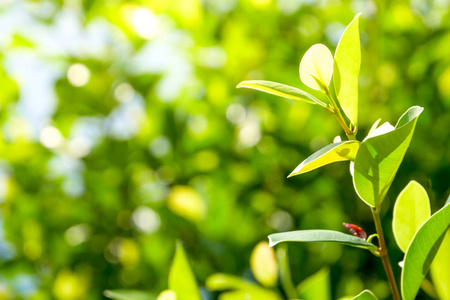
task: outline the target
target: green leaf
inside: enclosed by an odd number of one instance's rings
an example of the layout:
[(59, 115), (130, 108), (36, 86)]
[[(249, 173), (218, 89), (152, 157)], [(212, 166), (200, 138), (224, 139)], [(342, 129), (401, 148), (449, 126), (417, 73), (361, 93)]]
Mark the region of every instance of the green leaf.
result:
[[(218, 273), (211, 276), (207, 279), (205, 284), (206, 288), (212, 291), (234, 290), (234, 291), (221, 294), (219, 298), (220, 300), (227, 299), (233, 300), (234, 299), (247, 299), (249, 297), (249, 299), (266, 299), (277, 300), (281, 299), (278, 294), (273, 292), (253, 283), (245, 281), (239, 277), (225, 274)], [(245, 295), (249, 295), (246, 298)]]
[(219, 300), (234, 300), (253, 299), (275, 300), (279, 300), (283, 299), (276, 293), (272, 291), (263, 289), (258, 289), (260, 290), (238, 290), (224, 293), (219, 296)]
[(252, 80), (250, 81), (243, 81), (237, 85), (237, 88), (247, 88), (261, 91), (278, 96), (299, 101), (306, 102), (312, 104), (317, 104), (326, 107), (327, 105), (314, 96), (306, 92), (294, 87), (279, 83), (275, 82), (259, 80)]
[(351, 23), (347, 27), (342, 36), (339, 42), (335, 53), (334, 62), (334, 74), (333, 79), (336, 95), (343, 110), (352, 123), (357, 127), (358, 121), (358, 82), (361, 60), (361, 50), (359, 34), (359, 18), (360, 14), (357, 14)]
[(239, 277), (225, 274), (218, 273), (212, 275), (207, 278), (205, 285), (209, 290), (213, 291), (217, 291), (235, 289), (240, 289), (247, 290), (257, 288), (261, 288), (253, 283), (245, 281)]
[(306, 85), (311, 88), (317, 90), (321, 90), (321, 88), (314, 78), (315, 76), (324, 86), (328, 86), (331, 80), (332, 75), (333, 71), (333, 57), (329, 49), (325, 45), (321, 44), (316, 44), (311, 46), (304, 55), (300, 63), (299, 72), (301, 81)]
[(429, 199), (426, 191), (417, 181), (410, 181), (408, 185), (402, 190), (398, 197), (394, 206), (393, 217), (393, 230), (395, 239), (400, 249), (405, 253), (409, 245), (418, 229), (431, 215)]
[(369, 290), (365, 290), (356, 296), (351, 299), (353, 300), (378, 300), (378, 298)]
[(175, 291), (177, 295), (177, 300), (201, 300), (197, 284), (195, 278), (188, 261), (184, 250), (180, 242), (178, 242), (176, 251), (174, 259), (169, 274), (168, 283), (169, 289)]
[(354, 160), (361, 143), (358, 141), (345, 141), (343, 142), (335, 143), (328, 145), (314, 153), (306, 159), (292, 171), (288, 178), (297, 175), (311, 171), (325, 165), (335, 162), (350, 160)]
[(327, 300), (331, 299), (331, 292), (329, 272), (329, 268), (323, 268), (318, 272), (304, 280), (298, 285), (297, 290), (301, 299), (306, 300)]
[(269, 235), (269, 244), (271, 247), (281, 242), (334, 242), (348, 245), (369, 250), (377, 250), (377, 246), (362, 239), (349, 234), (345, 234), (341, 232), (328, 230), (300, 230), (298, 231), (293, 231), (273, 234)]
[(156, 297), (149, 293), (141, 291), (135, 290), (105, 290), (104, 292), (104, 296), (115, 300), (152, 300), (156, 299)]
[(353, 181), (355, 189), (360, 198), (370, 206), (377, 207), (381, 204), (393, 180), (407, 150), (413, 135), (417, 120), (419, 116), (422, 112), (423, 108), (415, 106), (408, 109), (399, 120), (393, 131), (370, 138), (362, 142), (355, 159)]
[(440, 299), (450, 299), (450, 250), (450, 230), (448, 229), (446, 234), (435, 257), (430, 270), (431, 275), (435, 289)]
[(421, 284), (425, 277), (436, 254), (450, 226), (450, 206), (448, 202), (446, 205), (427, 220), (419, 229), (413, 239), (406, 252), (404, 261), (404, 265), (401, 276), (401, 290), (404, 300), (411, 300), (415, 299)]

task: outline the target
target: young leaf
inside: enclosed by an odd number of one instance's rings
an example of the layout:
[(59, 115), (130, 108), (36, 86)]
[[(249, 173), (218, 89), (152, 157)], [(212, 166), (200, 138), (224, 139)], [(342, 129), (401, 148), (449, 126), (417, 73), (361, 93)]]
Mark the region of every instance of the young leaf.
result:
[(331, 290), (329, 272), (329, 268), (324, 268), (319, 271), (306, 279), (297, 286), (297, 290), (301, 299), (306, 300), (331, 300)]
[(394, 206), (393, 217), (393, 230), (395, 239), (400, 249), (405, 252), (419, 227), (431, 216), (430, 205), (428, 196), (424, 188), (420, 184), (415, 181), (410, 181), (408, 185), (403, 189), (397, 198)]
[(444, 238), (446, 233), (449, 229), (450, 223), (450, 204), (448, 201), (446, 205), (428, 219), (419, 229), (415, 235), (406, 252), (401, 277), (401, 290), (404, 300), (411, 300), (415, 299), (421, 284), (424, 279), (437, 252)]
[(292, 171), (288, 178), (297, 175), (308, 172), (315, 169), (331, 163), (336, 162), (350, 160), (354, 160), (357, 152), (360, 146), (360, 141), (347, 141), (336, 143), (330, 144), (319, 150), (310, 156), (306, 159)]
[(293, 231), (273, 234), (269, 235), (269, 244), (271, 247), (281, 242), (332, 242), (344, 244), (373, 251), (377, 250), (377, 246), (360, 238), (351, 235), (336, 231), (324, 230), (301, 230), (297, 231)]
[(111, 299), (116, 300), (154, 300), (157, 298), (156, 297), (146, 292), (135, 290), (105, 290), (104, 292), (104, 296)]
[(378, 300), (378, 298), (369, 290), (365, 290), (359, 294), (351, 299), (352, 300)]
[(169, 275), (168, 281), (169, 289), (175, 291), (177, 296), (177, 300), (201, 300), (199, 292), (195, 278), (188, 261), (184, 250), (181, 244), (178, 241), (176, 251), (172, 266), (170, 270)]
[(329, 49), (325, 45), (321, 44), (315, 44), (307, 50), (302, 59), (300, 63), (299, 71), (301, 80), (304, 84), (313, 89), (317, 90), (321, 90), (321, 88), (314, 78), (315, 77), (320, 81), (323, 86), (328, 86), (331, 80), (332, 75), (333, 71), (333, 57)]
[(359, 14), (357, 14), (351, 23), (347, 27), (342, 36), (339, 42), (335, 53), (334, 62), (334, 72), (333, 81), (337, 97), (342, 108), (347, 116), (356, 127), (358, 123), (358, 82), (361, 60), (361, 51), (359, 33)]
[(261, 91), (278, 96), (299, 101), (301, 101), (312, 104), (317, 104), (326, 107), (327, 105), (323, 102), (318, 99), (314, 96), (306, 92), (294, 87), (275, 82), (259, 80), (254, 80), (250, 81), (243, 81), (237, 85), (237, 88), (247, 88)]
[(355, 158), (353, 181), (355, 189), (360, 198), (370, 206), (377, 207), (383, 200), (394, 178), (397, 171), (410, 144), (417, 120), (424, 108), (416, 106), (409, 108), (399, 120), (394, 130), (385, 134), (370, 138), (362, 142)]

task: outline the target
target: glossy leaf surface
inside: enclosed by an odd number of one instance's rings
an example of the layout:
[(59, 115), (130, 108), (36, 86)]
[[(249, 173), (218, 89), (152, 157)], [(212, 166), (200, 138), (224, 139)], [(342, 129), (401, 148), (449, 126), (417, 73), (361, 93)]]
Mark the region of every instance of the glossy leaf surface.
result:
[(298, 293), (301, 299), (306, 300), (331, 300), (331, 290), (329, 272), (329, 268), (324, 268), (319, 271), (306, 279), (299, 284), (297, 288)]
[(174, 259), (169, 274), (168, 283), (169, 289), (175, 291), (177, 296), (177, 300), (201, 300), (199, 293), (198, 287), (193, 273), (190, 266), (184, 250), (181, 243), (177, 243), (177, 247)]
[(450, 225), (450, 206), (448, 201), (445, 206), (428, 219), (418, 230), (406, 252), (401, 278), (401, 290), (404, 300), (411, 300), (415, 298), (422, 282), (425, 277), (436, 254)]
[(321, 44), (315, 44), (309, 48), (302, 58), (299, 69), (300, 77), (301, 80), (304, 84), (313, 89), (320, 90), (322, 89), (316, 81), (314, 77), (321, 82), (322, 86), (328, 86), (331, 80), (332, 75), (333, 71), (333, 57), (329, 49), (325, 45)]
[(298, 231), (293, 231), (273, 234), (269, 235), (269, 245), (273, 246), (281, 242), (334, 242), (348, 245), (361, 248), (366, 249), (376, 250), (378, 248), (375, 245), (355, 236), (336, 231), (326, 230), (300, 230)]
[(355, 126), (358, 122), (358, 82), (361, 60), (361, 50), (359, 34), (359, 13), (347, 27), (342, 36), (337, 47), (334, 59), (334, 72), (333, 81), (337, 97), (342, 108), (347, 116)]
[(314, 153), (306, 159), (299, 165), (294, 169), (288, 177), (290, 177), (311, 171), (325, 165), (335, 162), (350, 160), (354, 160), (361, 143), (358, 141), (345, 141), (343, 142), (335, 143), (328, 145)]
[(417, 181), (410, 181), (408, 185), (403, 189), (397, 198), (394, 206), (393, 217), (393, 230), (395, 239), (400, 249), (405, 253), (419, 227), (431, 216), (429, 199), (425, 190)]
[(417, 120), (419, 116), (422, 112), (423, 108), (416, 106), (409, 108), (399, 120), (394, 130), (385, 134), (370, 138), (362, 142), (355, 159), (353, 181), (355, 189), (360, 198), (370, 206), (377, 207), (383, 200), (394, 178), (408, 148), (413, 135)]
[(265, 92), (271, 94), (282, 97), (295, 100), (300, 101), (306, 102), (312, 104), (317, 104), (325, 107), (327, 105), (318, 99), (314, 96), (306, 92), (294, 87), (279, 83), (270, 81), (258, 80), (254, 80), (250, 81), (243, 81), (237, 85), (237, 88), (247, 88)]
[(154, 300), (157, 298), (156, 297), (148, 293), (142, 291), (134, 290), (105, 290), (104, 293), (105, 297), (115, 300)]

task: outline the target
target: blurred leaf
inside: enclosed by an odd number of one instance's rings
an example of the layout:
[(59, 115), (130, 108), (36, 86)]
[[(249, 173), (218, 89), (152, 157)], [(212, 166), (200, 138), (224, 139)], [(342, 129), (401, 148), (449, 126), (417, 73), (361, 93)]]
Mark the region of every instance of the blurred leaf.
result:
[(258, 300), (262, 299), (267, 300), (281, 300), (282, 298), (277, 294), (269, 290), (260, 289), (258, 290), (239, 290), (223, 293), (219, 296), (218, 300)]
[(301, 101), (313, 104), (317, 104), (325, 107), (327, 105), (318, 99), (314, 96), (297, 88), (275, 82), (259, 80), (253, 80), (251, 81), (244, 81), (238, 84), (236, 88), (246, 88), (253, 89), (261, 91), (278, 96), (299, 101)]
[(259, 242), (253, 250), (251, 255), (250, 262), (250, 266), (253, 274), (258, 281), (263, 285), (267, 287), (271, 287), (276, 285), (278, 280), (278, 266), (274, 250), (270, 247), (267, 242)]
[(354, 160), (361, 143), (358, 141), (345, 141), (343, 142), (335, 143), (328, 145), (314, 153), (306, 159), (292, 171), (288, 178), (297, 175), (308, 172), (328, 164), (335, 162), (350, 160)]
[(328, 86), (331, 80), (332, 75), (333, 71), (333, 57), (329, 49), (325, 45), (321, 44), (316, 44), (311, 46), (304, 55), (300, 63), (299, 71), (301, 80), (304, 84), (313, 89), (317, 90), (321, 90), (321, 88), (314, 78), (315, 76), (324, 86)]
[(309, 277), (300, 283), (297, 288), (300, 298), (304, 300), (327, 300), (331, 299), (331, 290), (329, 272), (329, 268), (324, 268), (319, 271), (313, 275)]
[(450, 231), (448, 228), (447, 232), (442, 242), (431, 266), (430, 272), (433, 280), (433, 284), (438, 295), (440, 299), (450, 299), (450, 250)]
[(404, 265), (401, 276), (401, 290), (404, 300), (410, 300), (415, 299), (420, 287), (441, 244), (450, 225), (450, 201), (447, 201), (444, 207), (430, 217), (419, 229), (413, 239), (407, 250), (404, 261)]
[(167, 200), (167, 204), (170, 210), (176, 214), (182, 217), (191, 221), (196, 222), (203, 220), (207, 212), (207, 208), (204, 200), (196, 190), (188, 186), (174, 186), (171, 190), (171, 192)]
[(402, 190), (398, 197), (394, 206), (393, 217), (393, 231), (396, 242), (400, 249), (405, 253), (418, 228), (431, 216), (429, 199), (425, 190), (417, 181), (410, 181), (408, 185)]
[(239, 277), (231, 275), (223, 274), (217, 273), (219, 274), (214, 274), (208, 277), (205, 284), (206, 288), (212, 291), (218, 291), (232, 289), (240, 289), (247, 290), (255, 288), (261, 288), (253, 283), (245, 281)]
[(399, 120), (394, 130), (385, 134), (370, 138), (362, 142), (354, 162), (354, 172), (353, 181), (355, 189), (359, 197), (370, 206), (376, 207), (381, 204), (393, 180), (407, 150), (413, 135), (416, 123), (419, 116), (422, 112), (423, 108), (416, 106), (409, 108)]
[(177, 300), (177, 296), (175, 292), (171, 290), (163, 290), (158, 296), (156, 300)]
[(289, 299), (293, 299), (297, 298), (297, 292), (292, 281), (291, 270), (289, 261), (288, 250), (287, 244), (282, 244), (277, 247), (276, 252), (276, 256), (278, 261), (280, 272), (280, 280), (284, 291)]
[(365, 290), (353, 298), (351, 299), (354, 300), (378, 300), (378, 298), (369, 290)]
[(195, 278), (188, 261), (184, 250), (180, 242), (178, 242), (176, 252), (171, 269), (170, 269), (168, 281), (169, 289), (175, 291), (177, 296), (177, 300), (201, 300), (197, 284)]
[(104, 292), (104, 296), (115, 300), (151, 300), (156, 299), (156, 297), (146, 292), (135, 290), (105, 290)]
[(334, 242), (348, 245), (369, 250), (376, 250), (377, 246), (362, 239), (349, 234), (345, 234), (341, 232), (328, 230), (300, 230), (298, 231), (293, 231), (273, 234), (269, 235), (269, 245), (272, 247), (281, 242)]
[(335, 53), (333, 79), (336, 95), (342, 108), (347, 116), (356, 127), (358, 124), (358, 82), (361, 60), (361, 50), (359, 34), (359, 18), (360, 14), (357, 14), (351, 23), (347, 27), (340, 40)]

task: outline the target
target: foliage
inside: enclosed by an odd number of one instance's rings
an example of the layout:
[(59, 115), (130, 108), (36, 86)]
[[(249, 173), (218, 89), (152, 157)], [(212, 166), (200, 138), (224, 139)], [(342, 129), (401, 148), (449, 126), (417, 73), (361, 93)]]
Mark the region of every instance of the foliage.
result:
[[(168, 287), (168, 276), (178, 240), (182, 240), (202, 295), (216, 300), (222, 293), (203, 288), (215, 273), (227, 274), (284, 297), (283, 291), (298, 292), (296, 286), (315, 274), (327, 274), (330, 299), (351, 298), (367, 288), (383, 300), (390, 296), (383, 270), (375, 267), (372, 253), (334, 243), (280, 244), (275, 250), (280, 272), (275, 288), (263, 286), (253, 276), (250, 257), (256, 245), (274, 232), (319, 228), (343, 232), (342, 222), (356, 223), (369, 232), (374, 232), (370, 211), (352, 192), (352, 182), (343, 163), (329, 164), (317, 170), (284, 180), (298, 163), (330, 143), (341, 132), (327, 110), (328, 96), (299, 82), (298, 63), (311, 45), (327, 45), (337, 61), (341, 46), (340, 37), (357, 12), (363, 10), (359, 20), (362, 51), (356, 139), (362, 140), (376, 119), (395, 120), (413, 104), (424, 108), (411, 144), (394, 181), (382, 204), (386, 209), (411, 179), (419, 182), (429, 194), (431, 213), (442, 208), (448, 191), (450, 77), (448, 4), (441, 1), (384, 2), (330, 1), (242, 0), (107, 1), (14, 0), (0, 2), (0, 203), (0, 299), (103, 299), (103, 290), (140, 290), (155, 296)], [(309, 94), (298, 93), (294, 100), (306, 99), (317, 105), (281, 99), (265, 93), (234, 89), (241, 80), (278, 82)], [(386, 237), (395, 275), (401, 274), (396, 264), (404, 255), (395, 245), (393, 234), (386, 229)], [(383, 227), (388, 229), (392, 216), (381, 209)], [(434, 259), (445, 256), (446, 238)], [(342, 107), (343, 118), (350, 122), (352, 112)], [(443, 272), (431, 265), (431, 280)], [(330, 80), (331, 91), (335, 91), (336, 77)], [(417, 297), (430, 298), (422, 290)]]

